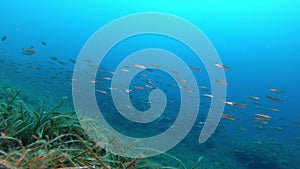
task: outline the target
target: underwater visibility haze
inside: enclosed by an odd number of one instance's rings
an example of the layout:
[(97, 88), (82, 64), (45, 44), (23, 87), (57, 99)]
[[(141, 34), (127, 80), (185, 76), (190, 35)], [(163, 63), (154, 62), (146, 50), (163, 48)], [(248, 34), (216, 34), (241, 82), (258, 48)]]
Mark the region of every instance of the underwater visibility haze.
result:
[[(0, 168), (138, 168), (265, 169), (300, 169), (300, 124), (299, 94), (300, 31), (300, 1), (189, 1), (105, 1), (101, 0), (73, 1), (1, 0), (0, 5), (0, 145)], [(200, 132), (207, 138), (199, 142)], [(206, 129), (211, 129), (212, 135), (205, 135)]]

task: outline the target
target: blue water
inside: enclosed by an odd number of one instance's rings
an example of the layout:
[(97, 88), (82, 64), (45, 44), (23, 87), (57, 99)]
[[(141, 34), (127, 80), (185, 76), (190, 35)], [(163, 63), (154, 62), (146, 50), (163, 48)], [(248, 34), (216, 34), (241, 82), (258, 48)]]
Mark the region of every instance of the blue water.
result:
[[(300, 82), (298, 65), (300, 61), (300, 21), (299, 1), (223, 1), (201, 2), (193, 1), (189, 2), (181, 1), (108, 1), (96, 0), (87, 2), (73, 1), (56, 1), (13, 0), (0, 2), (0, 37), (7, 36), (6, 40), (0, 43), (1, 84), (19, 88), (28, 96), (28, 101), (35, 102), (45, 101), (49, 107), (64, 96), (68, 96), (70, 105), (72, 105), (72, 90), (71, 81), (74, 64), (69, 59), (76, 59), (82, 47), (92, 34), (106, 24), (120, 17), (141, 12), (161, 12), (171, 14), (185, 19), (192, 23), (205, 33), (215, 47), (224, 65), (228, 65), (231, 69), (225, 72), (228, 83), (227, 92), (228, 101), (233, 101), (249, 105), (244, 109), (226, 106), (224, 113), (234, 115), (237, 120), (222, 119), (214, 135), (205, 144), (199, 144), (197, 140), (201, 129), (196, 124), (186, 138), (168, 153), (176, 156), (188, 166), (195, 164), (199, 156), (203, 156), (203, 168), (300, 168), (298, 160), (300, 156), (300, 139), (299, 128), (300, 124), (299, 93)], [(107, 55), (100, 67), (108, 71), (113, 71), (124, 56), (141, 49), (151, 47), (156, 47), (171, 51), (176, 54), (188, 64), (195, 66), (203, 70), (200, 74), (194, 71), (198, 84), (210, 87), (208, 76), (203, 64), (196, 57), (193, 52), (179, 42), (167, 37), (152, 35), (143, 35), (129, 38), (118, 44)], [(143, 71), (147, 76), (154, 79), (160, 76), (154, 83), (166, 91), (167, 95), (174, 103), (168, 105), (166, 115), (174, 119), (153, 122), (150, 128), (161, 127), (151, 132), (146, 130), (137, 132), (127, 131), (130, 136), (145, 137), (155, 135), (169, 127), (176, 117), (180, 102), (179, 90), (166, 85), (175, 83), (174, 79), (164, 72), (154, 70), (153, 72)], [(127, 130), (122, 119), (112, 106), (112, 101), (109, 95), (97, 95), (100, 108), (109, 111), (107, 117), (117, 130)], [(147, 110), (149, 105), (139, 103), (147, 100), (147, 92), (138, 91), (129, 95), (134, 106), (140, 110)], [(202, 96), (198, 119), (196, 123), (204, 121), (209, 107), (210, 99)], [(268, 124), (256, 123), (253, 119), (257, 113), (266, 114), (272, 117)], [(37, 51), (36, 55), (29, 56), (22, 54), (22, 48), (31, 48)], [(266, 94), (283, 99), (283, 103), (276, 103), (266, 99)], [(132, 85), (145, 85), (142, 77), (138, 77), (132, 80)], [(285, 92), (279, 94), (270, 92), (269, 88), (281, 89)], [(109, 88), (109, 81), (105, 81), (98, 89)], [(257, 96), (262, 99), (258, 101), (250, 100), (247, 96)], [(259, 103), (264, 109), (254, 108), (254, 102)], [(267, 108), (279, 108), (281, 112), (272, 112)], [(51, 60), (50, 56), (55, 56), (61, 63), (56, 60)], [(48, 44), (44, 47), (40, 41), (44, 41)], [(200, 89), (200, 95), (208, 92)], [(40, 66), (41, 70), (32, 69), (36, 66)], [(99, 78), (108, 76), (97, 74)]]

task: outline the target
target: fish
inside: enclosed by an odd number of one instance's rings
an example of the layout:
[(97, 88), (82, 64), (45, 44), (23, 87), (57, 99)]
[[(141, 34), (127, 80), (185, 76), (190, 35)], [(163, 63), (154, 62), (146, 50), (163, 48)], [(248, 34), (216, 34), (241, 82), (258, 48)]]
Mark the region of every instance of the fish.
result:
[(136, 86), (138, 85), (134, 86), (133, 87), (133, 88), (141, 90), (145, 90), (146, 89), (142, 86)]
[(140, 69), (147, 69), (147, 67), (143, 65), (134, 64), (134, 66)]
[(275, 129), (279, 131), (283, 131), (284, 129), (281, 127), (272, 127)]
[(254, 107), (258, 109), (263, 109), (265, 107), (258, 105)]
[(283, 101), (281, 99), (274, 97), (266, 95), (266, 99), (267, 98), (272, 101), (274, 102), (281, 103)]
[(123, 91), (127, 92), (125, 93), (128, 93), (132, 91), (133, 90), (127, 89)]
[(236, 120), (236, 119), (233, 115), (227, 114), (222, 114), (222, 117), (230, 120)]
[(246, 108), (247, 105), (236, 103), (234, 103), (233, 106), (240, 108)]
[(269, 91), (276, 93), (285, 93), (283, 91), (279, 89), (269, 88)]
[(228, 105), (233, 106), (240, 108), (246, 108), (246, 105), (240, 104), (235, 102), (225, 101), (224, 103)]
[(184, 85), (179, 85), (179, 88), (182, 88), (186, 90), (187, 92), (192, 93), (194, 91), (188, 87)]
[(160, 67), (161, 69), (161, 66), (154, 64), (150, 64), (151, 66), (159, 69)]
[(103, 78), (103, 79), (108, 81), (112, 80), (112, 78), (106, 77)]
[(60, 61), (58, 60), (57, 62), (62, 65), (66, 65), (66, 62)]
[(255, 100), (260, 100), (260, 98), (256, 96), (248, 96), (248, 98)]
[(106, 95), (108, 93), (106, 91), (100, 90), (96, 90), (96, 92)]
[(234, 106), (232, 105), (236, 104), (233, 102), (227, 101), (223, 102), (228, 105)]
[(6, 132), (0, 132), (0, 136), (5, 136), (3, 137), (7, 136), (7, 133)]
[(121, 69), (122, 72), (126, 72), (126, 73), (130, 71), (126, 69)]
[(32, 66), (33, 69), (38, 70), (40, 70), (43, 69), (39, 66)]
[(54, 56), (50, 56), (50, 59), (53, 60), (57, 60), (58, 58)]
[(228, 66), (226, 66), (222, 64), (216, 63), (218, 64), (213, 64), (217, 67), (225, 70), (230, 70), (230, 67)]
[(87, 64), (87, 66), (93, 69), (98, 69), (98, 67), (92, 64)]
[(1, 40), (2, 40), (3, 43), (7, 38), (6, 36), (2, 36)]
[(147, 67), (146, 71), (151, 72), (153, 72), (153, 70), (148, 68)]
[(202, 73), (202, 70), (198, 68), (193, 66), (189, 66), (191, 69), (195, 71), (200, 73), (201, 71)]
[(88, 63), (91, 63), (93, 61), (89, 58), (88, 57), (85, 61)]
[(256, 144), (262, 144), (262, 142), (260, 141), (254, 141), (251, 143)]
[(155, 88), (153, 86), (149, 85), (146, 84), (145, 87), (150, 88), (150, 89)]
[(269, 108), (269, 110), (276, 112), (280, 112), (280, 110), (275, 108)]
[(205, 86), (197, 86), (202, 89), (207, 89), (207, 87)]
[(179, 74), (179, 72), (174, 70), (168, 70), (170, 73), (175, 74)]
[(44, 41), (42, 41), (41, 44), (45, 46), (48, 44)]
[(32, 137), (37, 140), (39, 139), (39, 136), (35, 135), (37, 134), (32, 134)]
[(264, 124), (268, 124), (268, 120), (264, 118), (258, 118), (256, 117), (252, 119), (256, 122), (258, 122)]
[(241, 127), (237, 128), (242, 131), (246, 131), (246, 128)]
[(216, 80), (216, 82), (225, 86), (228, 86), (228, 82), (226, 82), (222, 80)]
[(68, 60), (73, 63), (76, 63), (76, 60), (69, 58)]
[(203, 94), (203, 96), (211, 98), (213, 98), (213, 95), (209, 94)]
[(178, 77), (175, 77), (175, 79), (181, 82), (186, 82), (186, 80)]
[(257, 116), (267, 119), (271, 119), (271, 116), (264, 114), (256, 114)]
[(187, 92), (192, 93), (194, 91), (192, 89), (188, 88), (184, 88)]
[(29, 48), (22, 48), (22, 53), (25, 55), (34, 55), (38, 53), (34, 50), (33, 51), (33, 47)]
[(145, 74), (139, 73), (138, 76), (146, 78), (148, 76)]

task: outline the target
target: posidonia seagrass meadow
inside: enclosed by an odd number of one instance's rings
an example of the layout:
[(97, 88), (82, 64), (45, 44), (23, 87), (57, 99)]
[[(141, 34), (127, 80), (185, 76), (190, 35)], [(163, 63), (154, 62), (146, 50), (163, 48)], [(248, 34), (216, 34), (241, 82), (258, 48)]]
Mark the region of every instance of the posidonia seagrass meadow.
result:
[[(22, 92), (16, 89), (7, 87), (0, 87), (0, 130), (3, 134), (0, 137), (0, 168), (42, 168), (75, 168), (115, 168), (119, 169), (134, 168), (186, 168), (182, 161), (172, 155), (165, 153), (162, 154), (172, 161), (172, 166), (163, 162), (145, 158), (126, 158), (112, 154), (108, 150), (112, 148), (108, 145), (97, 144), (90, 139), (80, 125), (75, 112), (69, 111), (65, 102), (66, 98), (62, 98), (51, 110), (45, 110), (41, 107), (37, 107), (34, 111), (30, 110), (26, 104), (22, 100)], [(202, 158), (196, 163), (194, 168), (199, 168), (199, 163)]]

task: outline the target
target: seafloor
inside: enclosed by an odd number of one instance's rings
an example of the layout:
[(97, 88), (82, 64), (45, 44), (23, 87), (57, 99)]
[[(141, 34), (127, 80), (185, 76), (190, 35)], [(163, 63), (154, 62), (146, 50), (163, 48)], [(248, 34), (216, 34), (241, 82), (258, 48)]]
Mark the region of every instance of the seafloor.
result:
[[(1, 133), (0, 140), (0, 168), (104, 168), (206, 168), (239, 168), (243, 169), (258, 168), (287, 169), (295, 169), (300, 167), (298, 158), (299, 152), (297, 148), (290, 145), (277, 144), (276, 140), (270, 140), (269, 142), (257, 141), (250, 144), (245, 141), (244, 144), (232, 144), (232, 146), (224, 146), (224, 140), (220, 141), (223, 137), (226, 141), (226, 136), (218, 134), (194, 151), (201, 151), (202, 155), (198, 157), (195, 161), (188, 160), (194, 153), (183, 148), (183, 150), (178, 149), (152, 158), (139, 158), (131, 159), (111, 154), (109, 145), (105, 145), (95, 144), (85, 133), (79, 123), (75, 112), (69, 110), (68, 106), (65, 102), (67, 98), (63, 98), (59, 101), (52, 108), (44, 109), (41, 105), (37, 106), (33, 106), (28, 104), (23, 101), (22, 91), (13, 88), (1, 86), (0, 91), (0, 129)], [(177, 154), (177, 157), (172, 154)]]

